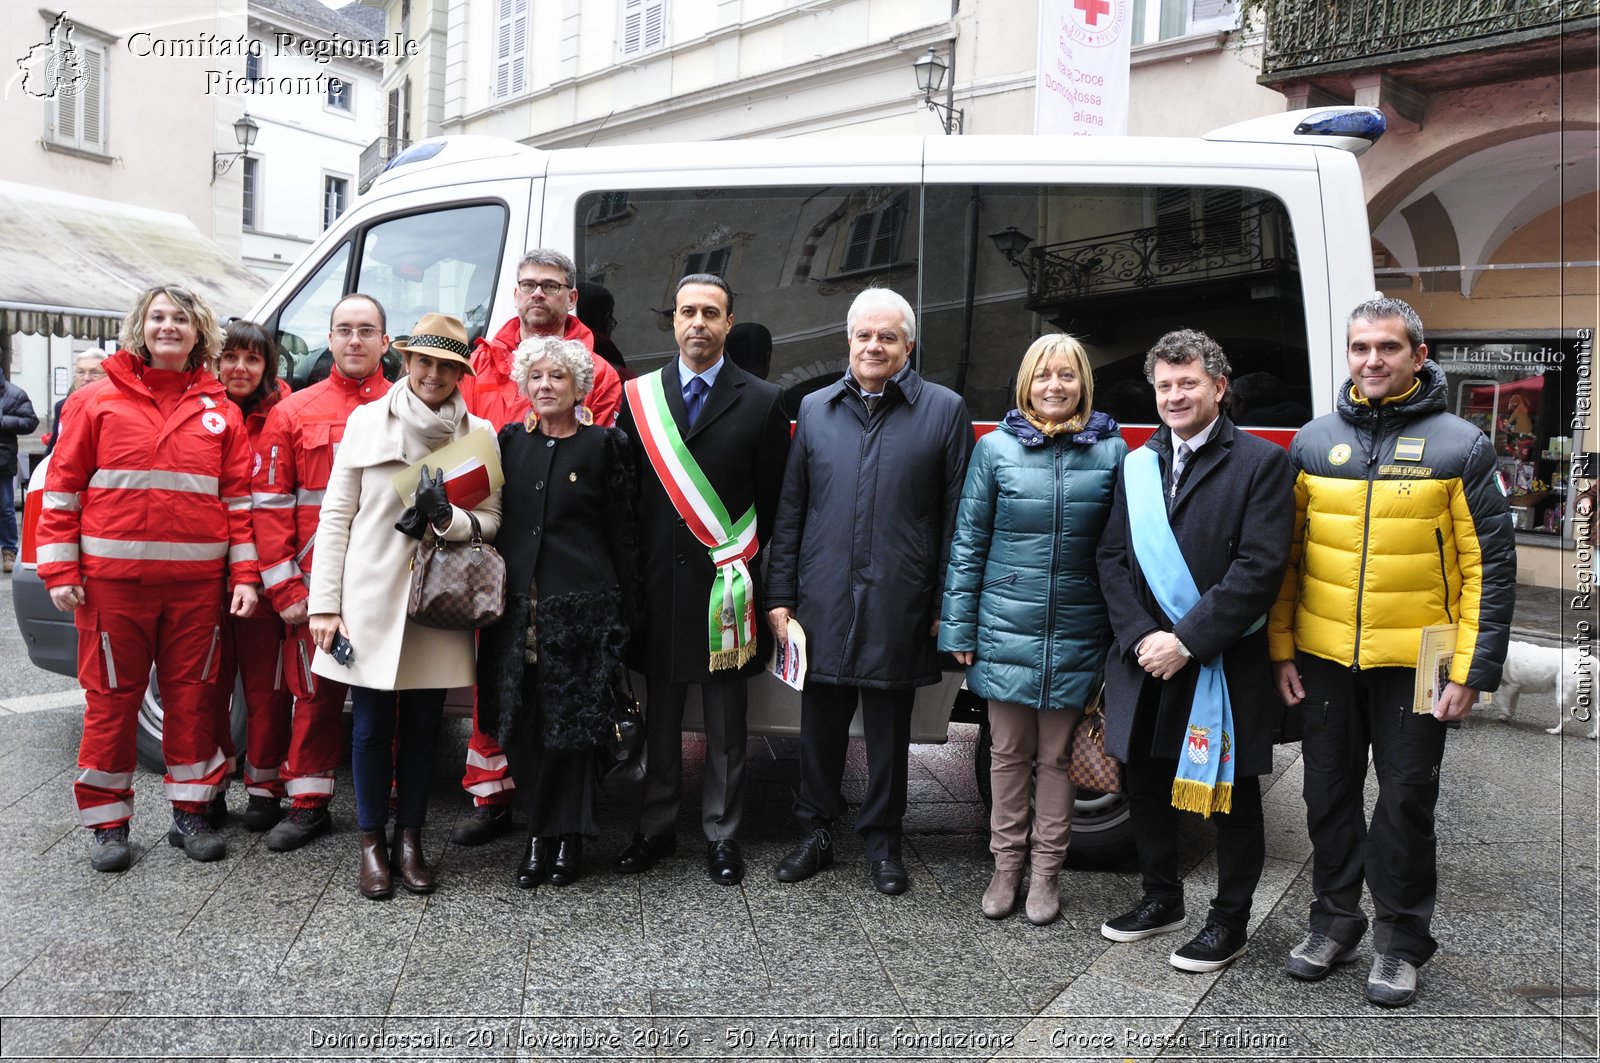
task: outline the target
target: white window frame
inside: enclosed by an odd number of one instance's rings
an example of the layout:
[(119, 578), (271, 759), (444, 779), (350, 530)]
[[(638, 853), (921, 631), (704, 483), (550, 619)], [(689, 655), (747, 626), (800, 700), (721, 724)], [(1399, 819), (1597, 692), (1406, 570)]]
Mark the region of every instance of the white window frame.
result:
[(1238, 27), (1240, 16), (1237, 0), (1138, 0), (1134, 10), (1135, 45), (1148, 44), (1190, 36), (1227, 31)]
[(667, 15), (667, 0), (623, 0), (620, 23), (619, 52), (624, 57), (644, 54), (662, 48), (666, 43)]
[[(264, 48), (262, 52), (247, 52), (245, 59), (245, 68), (246, 80), (253, 83), (264, 79)], [(255, 76), (250, 76), (250, 68), (253, 63), (255, 67)]]
[(262, 159), (259, 154), (241, 158), (241, 224), (244, 231), (259, 231), (263, 229), (261, 216), (263, 203), (261, 191)]
[(494, 100), (503, 100), (523, 95), (527, 90), (528, 50), (531, 0), (496, 0), (497, 18), (496, 22), (494, 76), (491, 90)]
[[(351, 206), (351, 192), (354, 182), (350, 175), (327, 171), (323, 171), (321, 189), (322, 231), (329, 229)], [(341, 208), (335, 213), (330, 213), (330, 196), (332, 191), (331, 182), (342, 182)]]
[(44, 109), (46, 122), (45, 139), (50, 145), (91, 155), (108, 157), (107, 73), (110, 51), (108, 45), (97, 39), (83, 39), (86, 35), (82, 26), (76, 26), (73, 43), (84, 67), (85, 83), (81, 90), (72, 94), (57, 92)]
[[(329, 91), (324, 97), (324, 110), (329, 113), (342, 115), (351, 118), (355, 117), (354, 96), (355, 87), (354, 83), (344, 78), (329, 74)], [(332, 95), (331, 86), (335, 80), (342, 86), (338, 99), (343, 100), (342, 104), (334, 104), (328, 97)]]

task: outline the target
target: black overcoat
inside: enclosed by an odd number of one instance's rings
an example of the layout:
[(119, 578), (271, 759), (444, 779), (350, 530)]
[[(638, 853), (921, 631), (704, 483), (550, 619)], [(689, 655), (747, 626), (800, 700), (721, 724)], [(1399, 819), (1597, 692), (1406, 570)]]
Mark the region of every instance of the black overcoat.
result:
[(618, 423), (633, 442), (639, 482), (638, 521), (644, 592), (643, 624), (631, 643), (630, 661), (649, 678), (684, 683), (717, 682), (754, 674), (763, 669), (772, 645), (762, 597), (762, 569), (789, 446), (789, 422), (782, 404), (782, 389), (739, 369), (726, 357), (692, 430), (688, 428), (676, 358), (662, 368), (666, 401), (692, 455), (733, 519), (755, 506), (758, 539), (764, 548), (749, 565), (754, 578), (758, 649), (755, 657), (739, 670), (709, 670), (708, 602), (715, 571), (707, 550), (688, 529), (651, 466), (639, 440), (635, 416), (625, 395)]
[(807, 677), (827, 683), (881, 689), (901, 689), (936, 683), (940, 672), (932, 626), (939, 613), (950, 548), (974, 434), (963, 400), (950, 389), (927, 382), (909, 368), (888, 382), (876, 410), (870, 416), (858, 391), (844, 380), (802, 399), (781, 500), (769, 568), (769, 606), (789, 606), (807, 635)]
[[(1283, 448), (1237, 429), (1224, 414), (1210, 441), (1192, 456), (1168, 513), (1174, 534), (1202, 598), (1175, 626), (1160, 609), (1134, 558), (1130, 539), (1126, 476), (1120, 477), (1097, 558), (1114, 637), (1106, 659), (1106, 750), (1117, 759), (1127, 762), (1135, 711), (1158, 711), (1151, 755), (1175, 760), (1182, 750), (1198, 666), (1192, 663), (1165, 684), (1149, 675), (1137, 662), (1134, 649), (1148, 633), (1172, 630), (1198, 661), (1222, 655), (1236, 731), (1238, 775), (1260, 775), (1271, 771), (1273, 740), (1282, 736), (1285, 709), (1276, 691), (1265, 626), (1245, 635), (1276, 599), (1287, 563), (1294, 515), (1293, 472)], [(1171, 432), (1163, 425), (1146, 444), (1159, 455), (1163, 484), (1170, 482)]]

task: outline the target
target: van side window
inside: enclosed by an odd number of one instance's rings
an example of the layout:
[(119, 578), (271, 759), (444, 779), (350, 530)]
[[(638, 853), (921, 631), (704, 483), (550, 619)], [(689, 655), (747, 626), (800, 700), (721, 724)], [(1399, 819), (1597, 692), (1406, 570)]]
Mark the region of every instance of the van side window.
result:
[(574, 255), (580, 277), (602, 276), (615, 299), (616, 342), (626, 350), (629, 370), (647, 373), (677, 355), (672, 328), (673, 291), (682, 275), (704, 271), (724, 276), (735, 292), (734, 321), (764, 325), (773, 338), (769, 379), (783, 387), (791, 414), (805, 394), (838, 380), (846, 365), (845, 316), (853, 297), (868, 285), (893, 287), (915, 303), (918, 283), (913, 188), (906, 186), (835, 186), (659, 190), (603, 189), (582, 195), (574, 211)]
[(1143, 377), (1143, 355), (1164, 332), (1180, 328), (1201, 328), (1219, 341), (1233, 365), (1234, 417), (1243, 426), (1297, 428), (1311, 418), (1310, 368), (1296, 247), (1287, 212), (1276, 198), (1252, 189), (1178, 186), (929, 185), (924, 209), (921, 373), (962, 392), (975, 419), (997, 420), (1013, 405), (1015, 368), (1030, 341), (1046, 331), (1065, 331), (1084, 341), (1095, 368), (1095, 406), (1127, 424), (1153, 424), (1157, 420), (1150, 389)]
[(284, 305), (276, 327), (276, 338), (280, 353), (280, 377), (297, 390), (310, 384), (313, 370), (319, 362), (328, 363), (328, 334), (331, 311), (344, 294), (352, 243), (344, 240), (337, 248)]
[(508, 212), (502, 203), (483, 203), (393, 218), (369, 227), (364, 233), (355, 290), (378, 297), (387, 311), (389, 332), (393, 341), (404, 338), (421, 315), (435, 311), (459, 318), (465, 324), (470, 344), (485, 334), (497, 270), (503, 254)]

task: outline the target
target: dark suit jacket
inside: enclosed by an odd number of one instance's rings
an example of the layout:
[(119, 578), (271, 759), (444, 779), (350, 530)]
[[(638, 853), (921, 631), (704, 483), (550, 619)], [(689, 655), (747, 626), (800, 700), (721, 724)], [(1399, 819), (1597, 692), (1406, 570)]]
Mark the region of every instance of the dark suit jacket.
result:
[[(1148, 633), (1172, 630), (1200, 662), (1222, 655), (1235, 724), (1238, 775), (1259, 775), (1271, 771), (1273, 738), (1282, 730), (1284, 708), (1275, 687), (1264, 627), (1247, 636), (1243, 633), (1275, 602), (1287, 563), (1294, 515), (1293, 472), (1283, 448), (1239, 430), (1224, 415), (1210, 441), (1191, 457), (1168, 512), (1174, 534), (1202, 598), (1176, 625), (1161, 611), (1134, 557), (1130, 535), (1125, 476), (1118, 479), (1112, 511), (1098, 551), (1098, 567), (1114, 636), (1106, 661), (1106, 749), (1113, 757), (1128, 761), (1135, 711), (1158, 712), (1151, 755), (1177, 759), (1183, 744), (1198, 666), (1192, 663), (1166, 684), (1150, 676), (1137, 662), (1134, 649)], [(1162, 426), (1147, 444), (1160, 458), (1163, 484), (1169, 481), (1172, 451), (1170, 430)]]
[(710, 673), (707, 610), (714, 569), (706, 549), (687, 528), (655, 473), (640, 443), (636, 420), (625, 396), (617, 424), (633, 442), (639, 478), (639, 539), (644, 585), (644, 623), (629, 652), (633, 665), (652, 679), (689, 683), (715, 682), (753, 674), (763, 669), (772, 644), (761, 593), (765, 544), (770, 536), (789, 445), (789, 422), (782, 405), (782, 389), (744, 372), (726, 358), (693, 429), (688, 430), (676, 358), (663, 367), (666, 401), (689, 449), (733, 520), (754, 505), (762, 551), (749, 565), (755, 578), (758, 652), (741, 670)]

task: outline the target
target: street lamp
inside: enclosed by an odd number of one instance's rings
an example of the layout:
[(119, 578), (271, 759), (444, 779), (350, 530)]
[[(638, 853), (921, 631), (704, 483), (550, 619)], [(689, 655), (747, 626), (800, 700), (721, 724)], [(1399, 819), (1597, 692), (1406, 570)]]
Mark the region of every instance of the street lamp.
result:
[(996, 248), (1010, 264), (1022, 271), (1029, 281), (1033, 281), (1029, 262), (1021, 256), (1033, 241), (1030, 237), (1013, 226), (1008, 226), (1005, 230), (988, 235)]
[(260, 125), (249, 116), (247, 111), (232, 124), (236, 138), (242, 150), (238, 152), (228, 153), (213, 153), (213, 175), (211, 183), (230, 169), (235, 161), (241, 157), (249, 157), (249, 150), (254, 144)]
[(953, 93), (953, 78), (946, 102), (942, 103), (934, 99), (934, 94), (944, 88), (945, 78), (949, 66), (937, 53), (934, 47), (930, 46), (925, 54), (913, 63), (917, 87), (923, 92), (926, 105), (938, 115), (946, 134), (960, 134), (963, 130), (964, 110), (953, 108), (951, 100)]

